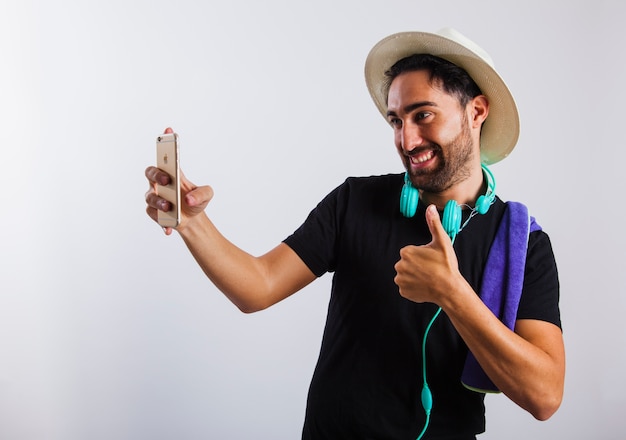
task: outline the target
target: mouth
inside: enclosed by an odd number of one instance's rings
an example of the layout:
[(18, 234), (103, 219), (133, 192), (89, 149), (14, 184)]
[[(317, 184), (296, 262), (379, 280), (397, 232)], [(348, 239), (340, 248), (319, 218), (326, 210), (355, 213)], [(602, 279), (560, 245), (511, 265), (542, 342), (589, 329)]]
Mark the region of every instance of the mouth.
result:
[(411, 168), (415, 170), (423, 169), (431, 165), (435, 159), (437, 155), (437, 150), (430, 148), (424, 149), (414, 150), (406, 154), (409, 163)]
[(435, 152), (432, 150), (428, 150), (424, 151), (415, 153), (409, 153), (409, 159), (412, 164), (414, 164), (418, 165), (426, 162), (430, 160), (435, 156)]

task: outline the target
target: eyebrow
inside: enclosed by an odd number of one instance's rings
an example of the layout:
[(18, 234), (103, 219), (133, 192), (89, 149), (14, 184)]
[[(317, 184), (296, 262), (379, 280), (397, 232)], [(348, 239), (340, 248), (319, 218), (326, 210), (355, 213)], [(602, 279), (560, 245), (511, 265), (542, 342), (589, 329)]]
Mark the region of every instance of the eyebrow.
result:
[[(404, 107), (403, 112), (406, 113), (410, 113), (417, 109), (421, 107), (428, 106), (432, 106), (437, 107), (437, 104), (431, 101), (420, 101), (408, 105)], [(389, 111), (389, 109), (387, 112), (387, 116), (397, 116), (397, 114), (393, 111)]]

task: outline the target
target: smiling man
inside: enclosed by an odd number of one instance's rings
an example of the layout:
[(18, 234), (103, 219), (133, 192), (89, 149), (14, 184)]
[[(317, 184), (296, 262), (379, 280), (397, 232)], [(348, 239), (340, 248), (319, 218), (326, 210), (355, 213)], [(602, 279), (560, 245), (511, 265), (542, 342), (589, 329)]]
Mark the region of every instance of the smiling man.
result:
[[(329, 271), (335, 273), (319, 359), (311, 382), (302, 439), (471, 439), (485, 430), (484, 393), (500, 391), (539, 420), (546, 420), (559, 408), (563, 392), (565, 358), (560, 324), (558, 275), (550, 241), (522, 204), (502, 201), (495, 193), (495, 179), (487, 165), (503, 159), (515, 146), (519, 132), (518, 112), (511, 94), (482, 49), (454, 30), (445, 30), (436, 34), (418, 32), (395, 34), (379, 42), (369, 54), (365, 69), (367, 85), (374, 102), (393, 130), (395, 147), (407, 172), (348, 179), (322, 200), (298, 229), (269, 253), (255, 258), (236, 247), (220, 234), (203, 211), (213, 195), (210, 186), (198, 187), (182, 179), (183, 217), (177, 230), (208, 277), (244, 312), (256, 312), (281, 301)], [(167, 211), (171, 207), (155, 193), (155, 184), (169, 181), (167, 174), (151, 166), (145, 171), (151, 187), (146, 196), (148, 214), (156, 220), (158, 209)]]

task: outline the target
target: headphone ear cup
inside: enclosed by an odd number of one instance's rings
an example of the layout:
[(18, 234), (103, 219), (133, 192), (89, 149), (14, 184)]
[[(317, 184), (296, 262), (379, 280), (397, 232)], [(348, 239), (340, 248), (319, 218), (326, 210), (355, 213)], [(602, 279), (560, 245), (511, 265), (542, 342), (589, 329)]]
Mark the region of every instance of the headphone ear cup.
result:
[(482, 215), (486, 214), (490, 208), (494, 201), (496, 197), (495, 195), (496, 185), (495, 179), (492, 173), (489, 169), (485, 164), (481, 164), (484, 176), (487, 182), (487, 189), (485, 194), (480, 196), (477, 200), (475, 206), (475, 211)]
[(490, 207), (492, 200), (488, 197), (484, 195), (481, 195), (477, 200), (475, 206), (476, 211), (480, 214), (483, 215), (487, 213)]
[(444, 229), (452, 241), (454, 241), (456, 235), (458, 234), (461, 224), (462, 215), (461, 208), (454, 200), (449, 200), (445, 206), (443, 214), (442, 225)]
[(419, 200), (419, 191), (408, 182), (403, 185), (400, 200), (400, 210), (403, 215), (410, 218), (414, 216), (416, 212)]

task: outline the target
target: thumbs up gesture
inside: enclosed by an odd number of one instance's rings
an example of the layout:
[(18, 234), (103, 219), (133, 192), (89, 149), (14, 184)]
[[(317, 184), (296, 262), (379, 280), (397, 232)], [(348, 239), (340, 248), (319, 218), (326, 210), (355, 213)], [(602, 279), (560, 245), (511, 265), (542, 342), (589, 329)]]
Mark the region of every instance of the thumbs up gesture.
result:
[(443, 228), (439, 214), (435, 206), (430, 204), (426, 212), (426, 220), (433, 239), (430, 243), (420, 246), (409, 245), (400, 250), (400, 260), (395, 264), (396, 276), (393, 281), (398, 285), (401, 296), (415, 302), (431, 302), (443, 307), (447, 296), (454, 294), (462, 285), (467, 283), (460, 273), (456, 256), (451, 240)]

